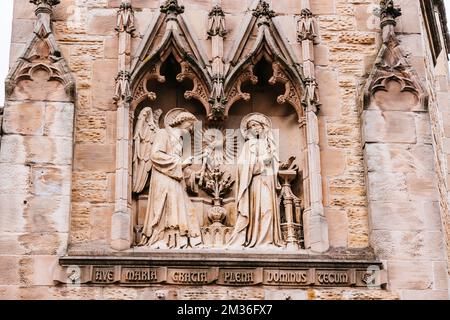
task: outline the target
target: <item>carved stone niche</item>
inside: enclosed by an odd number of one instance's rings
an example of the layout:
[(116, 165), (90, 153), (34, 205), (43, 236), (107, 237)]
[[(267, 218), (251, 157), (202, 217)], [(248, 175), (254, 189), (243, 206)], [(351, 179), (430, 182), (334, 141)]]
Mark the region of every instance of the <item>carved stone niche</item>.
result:
[[(172, 52), (168, 52), (159, 63), (152, 64), (135, 87), (132, 100), (133, 126), (133, 175), (132, 209), (134, 224), (134, 250), (185, 248), (179, 245), (184, 232), (189, 234), (187, 246), (206, 249), (229, 250), (239, 249), (258, 250), (267, 245), (274, 250), (300, 250), (304, 247), (302, 217), (305, 203), (303, 191), (303, 174), (307, 172), (305, 161), (305, 129), (298, 124), (303, 117), (299, 91), (280, 65), (266, 51), (256, 56), (253, 63), (245, 67), (228, 91), (229, 103), (226, 109), (226, 120), (219, 124), (205, 122), (208, 113), (207, 96), (205, 86), (190, 65)], [(260, 173), (252, 173), (252, 177), (241, 176), (240, 172), (253, 164), (240, 166), (239, 162), (250, 143), (249, 124), (254, 117), (264, 128), (261, 140), (266, 143), (258, 153), (270, 151), (267, 170), (274, 168), (268, 189), (263, 191), (267, 198), (273, 197), (271, 211), (274, 217), (267, 225), (255, 223), (252, 228), (270, 233), (267, 240), (255, 239), (253, 245), (249, 239), (235, 245), (233, 239), (238, 238), (244, 233), (251, 234), (251, 228), (238, 232), (243, 219), (242, 214), (237, 209), (241, 204), (235, 198), (242, 188), (242, 179), (248, 179), (243, 192), (261, 192), (255, 185)], [(189, 153), (194, 155), (194, 163), (184, 168), (182, 181), (178, 179), (167, 181), (164, 177), (153, 183), (151, 174), (164, 174), (173, 178), (173, 172), (165, 171), (152, 156), (156, 154), (155, 148), (162, 147), (165, 154), (172, 152), (177, 139), (168, 140), (170, 145), (154, 147), (168, 131), (170, 137), (179, 123), (171, 125), (171, 114), (189, 113), (200, 121), (189, 140), (183, 136), (183, 159)], [(162, 206), (161, 215), (165, 215), (170, 206), (182, 206), (188, 202), (193, 212), (193, 216), (183, 217), (185, 208), (174, 214), (179, 216), (163, 228), (159, 227), (167, 217), (155, 216), (153, 206)], [(166, 184), (171, 188), (178, 198), (189, 197), (176, 204), (171, 204), (169, 197), (163, 191), (155, 197), (151, 189)], [(197, 226), (183, 231), (180, 220), (186, 219)], [(153, 242), (155, 230), (166, 234), (163, 240)], [(254, 215), (257, 208), (250, 204), (249, 215)], [(199, 238), (200, 246), (193, 246), (192, 238)], [(161, 202), (158, 196), (167, 197), (166, 202)], [(250, 217), (248, 225), (258, 218)], [(152, 219), (157, 219), (149, 228)]]

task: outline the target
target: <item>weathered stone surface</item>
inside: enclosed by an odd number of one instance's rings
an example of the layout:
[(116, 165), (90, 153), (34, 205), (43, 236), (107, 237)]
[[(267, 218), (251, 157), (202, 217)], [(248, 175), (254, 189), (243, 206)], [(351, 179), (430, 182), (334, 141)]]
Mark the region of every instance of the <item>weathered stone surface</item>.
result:
[(382, 201), (389, 200), (397, 202), (398, 201), (404, 201), (408, 200), (408, 197), (406, 175), (402, 173), (389, 173), (369, 172), (368, 176), (369, 190), (369, 200), (376, 201)]
[(381, 142), (394, 143), (416, 143), (415, 117), (413, 113), (394, 111), (383, 111), (385, 112), (370, 110), (365, 110), (362, 115), (363, 123), (363, 141), (367, 143)]
[(2, 255), (0, 258), (0, 286), (7, 285), (13, 286), (20, 284), (20, 277), (19, 268), (21, 257), (19, 256), (12, 256)]
[(443, 251), (444, 246), (442, 242), (441, 233), (438, 231), (388, 231), (374, 230), (371, 234), (371, 241), (376, 251), (381, 259), (388, 260), (401, 259), (408, 260), (417, 259), (430, 261), (433, 260), (441, 260), (444, 258)]
[(75, 146), (75, 162), (74, 169), (77, 170), (98, 171), (105, 172), (113, 172), (115, 169), (115, 163), (114, 154), (115, 146), (113, 145), (80, 144)]
[(346, 231), (349, 227), (347, 213), (344, 211), (329, 209), (325, 209), (325, 213), (329, 227), (328, 228), (328, 235), (330, 243), (330, 246), (335, 247), (347, 247), (348, 241), (348, 235)]
[(369, 206), (371, 217), (371, 226), (373, 230), (412, 231), (427, 230), (440, 231), (440, 221), (438, 203), (413, 201), (403, 202), (392, 202), (372, 201)]
[(388, 274), (389, 284), (390, 288), (395, 289), (402, 289), (423, 290), (430, 289), (432, 285), (432, 266), (431, 262), (407, 261), (394, 261), (396, 260), (388, 262)]
[(43, 135), (44, 131), (45, 103), (41, 102), (35, 102), (33, 103), (8, 104), (6, 108), (5, 106), (4, 113), (3, 132), (7, 134), (39, 135)]
[(365, 144), (365, 156), (369, 172), (375, 171), (378, 172), (397, 172), (412, 173), (416, 172), (428, 176), (434, 171), (434, 159), (433, 150), (431, 145), (408, 145), (390, 144)]

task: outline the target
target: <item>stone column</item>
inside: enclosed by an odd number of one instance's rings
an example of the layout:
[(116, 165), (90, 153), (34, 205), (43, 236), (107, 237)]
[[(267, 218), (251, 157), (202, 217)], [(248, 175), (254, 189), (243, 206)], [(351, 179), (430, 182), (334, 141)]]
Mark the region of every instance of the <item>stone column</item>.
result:
[(302, 9), (300, 18), (298, 22), (298, 41), (302, 44), (303, 69), (306, 85), (304, 96), (302, 101), (305, 109), (305, 125), (307, 157), (307, 172), (305, 175), (305, 195), (307, 199), (304, 215), (304, 228), (305, 248), (318, 252), (322, 252), (327, 251), (329, 247), (328, 234), (328, 225), (324, 213), (322, 191), (322, 182), (320, 162), (319, 135), (318, 121), (317, 114), (319, 105), (318, 92), (318, 86), (315, 77), (314, 52), (314, 41), (316, 37), (316, 22), (310, 9), (308, 0), (302, 0)]
[(116, 79), (116, 93), (114, 99), (117, 105), (116, 169), (115, 180), (115, 210), (112, 217), (111, 236), (111, 245), (114, 250), (125, 250), (131, 247), (133, 240), (133, 222), (131, 208), (131, 191), (129, 185), (129, 181), (131, 181), (131, 170), (130, 170), (132, 143), (132, 130), (131, 126), (132, 118), (130, 114), (131, 91), (130, 90), (130, 55), (131, 37), (135, 29), (134, 24), (134, 14), (133, 9), (129, 0), (124, 0), (121, 4), (118, 12), (116, 29), (119, 36), (118, 70), (118, 75)]

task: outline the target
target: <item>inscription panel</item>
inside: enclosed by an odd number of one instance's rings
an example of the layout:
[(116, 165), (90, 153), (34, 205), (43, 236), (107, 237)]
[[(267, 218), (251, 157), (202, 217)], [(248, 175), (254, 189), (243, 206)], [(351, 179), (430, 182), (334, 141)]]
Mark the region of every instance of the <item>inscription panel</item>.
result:
[(121, 283), (128, 284), (142, 285), (156, 283), (161, 283), (166, 281), (166, 277), (167, 269), (165, 268), (135, 268), (123, 267), (121, 274)]
[[(110, 285), (117, 284), (125, 286), (145, 286), (157, 284), (190, 285), (208, 285), (212, 284), (228, 286), (250, 286), (263, 285), (268, 286), (313, 287), (380, 287), (386, 283), (385, 271), (379, 269), (345, 268), (267, 268), (202, 267), (191, 267), (181, 268), (177, 267), (125, 266), (85, 266), (81, 269), (80, 279), (82, 284), (93, 284)], [(66, 271), (74, 266), (65, 266), (66, 272), (59, 273), (55, 280), (61, 283), (70, 283), (71, 279), (65, 279), (72, 274)]]
[(119, 281), (120, 280), (116, 278), (116, 267), (94, 267), (93, 270), (93, 278), (92, 282), (96, 284), (111, 284)]
[(219, 276), (217, 284), (226, 285), (236, 286), (255, 285), (262, 283), (262, 268), (239, 269), (223, 268), (225, 269), (220, 269)]
[(217, 279), (217, 275), (218, 271), (217, 268), (213, 268), (183, 269), (175, 269), (169, 268), (167, 275), (167, 283), (171, 284), (188, 285), (206, 285), (213, 282)]
[(314, 283), (313, 277), (314, 271), (309, 269), (301, 270), (290, 270), (268, 269), (264, 269), (264, 278), (263, 283), (266, 285), (274, 285), (281, 286), (279, 285), (300, 286), (306, 286)]
[(315, 276), (315, 285), (322, 286), (351, 286), (355, 284), (355, 270), (317, 270)]

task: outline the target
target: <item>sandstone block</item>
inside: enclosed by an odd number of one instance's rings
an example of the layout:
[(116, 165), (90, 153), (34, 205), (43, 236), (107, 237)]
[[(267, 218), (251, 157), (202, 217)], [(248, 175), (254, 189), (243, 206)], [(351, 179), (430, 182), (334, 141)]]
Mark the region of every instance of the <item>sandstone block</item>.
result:
[(70, 198), (69, 196), (57, 195), (51, 195), (53, 194), (46, 195), (42, 195), (29, 197), (25, 211), (26, 223), (27, 221), (26, 230), (29, 232), (56, 232), (67, 233), (69, 230)]
[(437, 261), (433, 263), (434, 282), (433, 289), (438, 290), (448, 290), (448, 282), (449, 278), (447, 265), (445, 261)]
[(449, 294), (447, 290), (402, 290), (401, 293), (401, 299), (404, 300), (448, 300), (449, 298)]
[(411, 173), (432, 174), (434, 171), (434, 157), (433, 150), (431, 145), (403, 145), (386, 143), (386, 144), (377, 143), (375, 144), (366, 144), (364, 152), (367, 163), (367, 168), (369, 172), (398, 172)]
[(417, 261), (397, 261), (393, 260), (388, 262), (388, 277), (389, 285), (390, 289), (403, 289), (422, 290), (429, 289), (432, 284), (432, 266), (431, 262)]
[(60, 268), (57, 256), (33, 256), (29, 275), (32, 285), (37, 286), (50, 286), (54, 285), (53, 279), (56, 269)]
[(36, 102), (32, 103), (10, 103), (5, 107), (4, 112), (3, 132), (9, 134), (39, 135), (42, 135), (44, 131), (44, 123), (45, 105), (41, 102)]
[(33, 33), (34, 25), (34, 9), (29, 10), (33, 16), (33, 18), (29, 19), (16, 19), (14, 22), (14, 28), (12, 29), (11, 40), (12, 42), (17, 43), (25, 43), (29, 40), (29, 35)]
[(407, 181), (409, 198), (412, 200), (420, 200), (439, 201), (439, 194), (437, 186), (437, 182), (435, 176), (426, 175), (419, 175), (411, 173), (407, 175)]
[(329, 209), (325, 208), (325, 215), (327, 220), (328, 226), (328, 236), (331, 247), (347, 247), (348, 241), (348, 233), (345, 231), (349, 228), (347, 213), (342, 210)]
[(74, 169), (77, 170), (99, 171), (106, 172), (115, 172), (115, 146), (113, 145), (84, 144), (79, 144), (75, 146), (75, 154)]
[(71, 103), (47, 103), (45, 111), (45, 135), (56, 137), (63, 137), (72, 138), (73, 134), (74, 118), (74, 105)]
[(28, 251), (30, 255), (64, 255), (67, 253), (68, 237), (68, 233), (54, 232), (46, 232), (44, 233), (40, 232), (35, 233), (30, 233), (22, 234), (19, 238), (20, 244)]
[(318, 82), (321, 83), (320, 96), (320, 100), (322, 104), (319, 115), (334, 117), (340, 116), (341, 112), (340, 97), (338, 81), (337, 76), (337, 72), (328, 69), (317, 67), (316, 70), (316, 77)]
[(394, 201), (390, 202), (372, 201), (369, 205), (371, 224), (371, 228), (374, 230), (385, 230), (412, 231), (427, 230), (440, 231), (440, 217), (438, 205), (436, 202), (424, 202), (412, 201), (404, 202)]
[(418, 113), (420, 114), (416, 114), (416, 124), (417, 142), (423, 144), (432, 144), (432, 138), (430, 120), (430, 115), (427, 113)]
[(26, 255), (30, 253), (20, 242), (19, 239), (21, 235), (21, 233), (14, 233), (14, 229), (13, 232), (5, 232), (1, 231), (0, 236), (0, 256), (5, 255), (12, 255), (17, 256), (22, 255)]
[(115, 10), (109, 9), (95, 9), (90, 11), (87, 20), (87, 33), (95, 35), (111, 35), (115, 33), (116, 21), (116, 17), (117, 15)]
[(30, 167), (23, 165), (18, 165), (14, 164), (0, 163), (0, 194), (6, 195), (9, 194), (27, 194), (29, 188), (30, 182)]
[(422, 32), (421, 25), (417, 19), (421, 14), (420, 4), (408, 1), (401, 1), (400, 5), (402, 6), (402, 14), (399, 18), (399, 22), (396, 28), (399, 32), (411, 34), (414, 33), (419, 34)]
[(380, 259), (393, 260), (393, 259), (408, 260), (418, 259), (430, 261), (433, 260), (442, 260), (444, 257), (443, 245), (440, 232), (416, 231), (393, 231), (373, 230), (371, 236), (371, 242), (377, 253)]
[(24, 231), (25, 227), (26, 221), (24, 217), (24, 212), (27, 206), (28, 194), (0, 194), (0, 233), (20, 233)]
[(0, 258), (0, 285), (20, 285), (20, 276), (19, 272), (20, 268), (20, 261), (22, 258), (18, 256), (14, 256), (2, 255)]
[(31, 193), (35, 195), (62, 195), (69, 196), (71, 192), (71, 169), (69, 166), (61, 167), (33, 166), (31, 172), (31, 180), (32, 182)]
[(314, 14), (321, 15), (330, 15), (335, 13), (335, 0), (324, 1), (316, 0), (312, 0), (311, 2), (310, 0), (311, 9)]
[(376, 142), (393, 143), (416, 143), (415, 117), (413, 112), (386, 111), (384, 112), (372, 110), (364, 110), (362, 115), (363, 123), (363, 141), (366, 143)]
[(112, 59), (96, 61), (93, 64), (92, 94), (92, 106), (97, 109), (102, 110), (111, 110), (115, 109), (115, 106), (112, 99), (113, 99), (115, 92), (115, 84), (114, 80), (117, 74), (118, 66), (117, 61)]
[(399, 201), (404, 201), (408, 200), (407, 186), (405, 174), (401, 173), (389, 173), (369, 172), (368, 175), (369, 193), (368, 195), (370, 200), (375, 201), (382, 201), (391, 200), (396, 202)]

